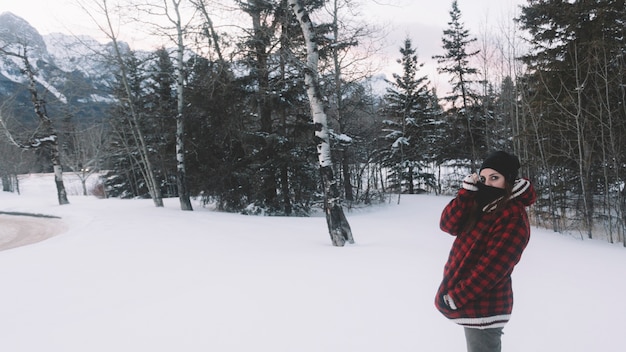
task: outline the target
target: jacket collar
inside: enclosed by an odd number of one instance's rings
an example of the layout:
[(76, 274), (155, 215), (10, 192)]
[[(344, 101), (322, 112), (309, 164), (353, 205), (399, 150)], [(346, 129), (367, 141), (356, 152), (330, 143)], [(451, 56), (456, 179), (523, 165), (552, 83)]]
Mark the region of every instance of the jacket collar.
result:
[[(515, 199), (521, 202), (526, 207), (531, 205), (535, 202), (536, 198), (536, 194), (533, 187), (531, 183), (528, 179), (521, 178), (516, 180), (513, 187), (511, 196), (510, 196), (509, 200)], [(503, 198), (501, 197), (483, 207), (483, 212), (490, 212), (495, 210), (497, 203)]]

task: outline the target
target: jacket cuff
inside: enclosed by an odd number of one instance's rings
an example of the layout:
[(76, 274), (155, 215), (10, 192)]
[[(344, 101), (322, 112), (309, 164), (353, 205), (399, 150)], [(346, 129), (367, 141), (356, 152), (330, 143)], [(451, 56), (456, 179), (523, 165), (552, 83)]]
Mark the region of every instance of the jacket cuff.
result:
[(445, 294), (443, 297), (443, 300), (446, 305), (451, 309), (453, 310), (457, 310), (457, 307), (454, 301), (449, 294)]
[(514, 182), (514, 186), (512, 190), (512, 194), (510, 198), (514, 198), (521, 195), (522, 194), (527, 191), (530, 186), (530, 181), (529, 181), (525, 179), (518, 179)]
[(473, 175), (469, 175), (465, 177), (462, 182), (462, 188), (463, 188), (469, 191), (474, 191), (474, 192), (478, 191), (478, 186), (477, 188), (474, 178), (471, 176)]

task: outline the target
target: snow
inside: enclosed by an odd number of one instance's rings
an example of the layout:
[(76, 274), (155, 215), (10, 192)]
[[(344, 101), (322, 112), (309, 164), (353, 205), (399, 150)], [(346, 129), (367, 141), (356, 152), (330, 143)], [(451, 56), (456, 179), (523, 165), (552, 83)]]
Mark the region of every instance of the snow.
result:
[(117, 99), (112, 96), (103, 96), (95, 94), (92, 94), (90, 95), (91, 101), (99, 103), (113, 103), (117, 102)]
[[(100, 199), (69, 194), (70, 205), (58, 206), (52, 178), (32, 175), (21, 180), (21, 195), (0, 192), (0, 211), (37, 213), (60, 216), (67, 231), (38, 243), (0, 251), (0, 345), (3, 351), (20, 352), (201, 351), (344, 352), (465, 351), (463, 329), (441, 316), (432, 305), (452, 239), (437, 228), (440, 211), (450, 198), (428, 195), (402, 196), (399, 206), (395, 198), (386, 205), (346, 213), (357, 244), (339, 248), (331, 245), (324, 217), (297, 218), (248, 216), (215, 212), (194, 203), (195, 212), (180, 211), (178, 199), (165, 199), (165, 208), (155, 208), (150, 200)], [(623, 298), (626, 291), (626, 249), (619, 245), (579, 239), (534, 227), (529, 246), (514, 273), (515, 306), (511, 322), (505, 327), (504, 350), (509, 352), (596, 351), (624, 351), (623, 333), (626, 310)]]
[[(16, 83), (20, 83), (25, 82), (24, 76), (19, 70), (23, 65), (22, 59), (16, 56), (10, 56), (6, 55), (4, 59), (4, 63), (0, 64), (0, 75), (4, 76), (9, 80)], [(9, 72), (9, 66), (12, 69)]]
[(67, 98), (57, 89), (50, 83), (48, 82), (44, 79), (38, 76), (35, 76), (35, 80), (51, 93), (60, 101), (64, 104), (67, 104)]

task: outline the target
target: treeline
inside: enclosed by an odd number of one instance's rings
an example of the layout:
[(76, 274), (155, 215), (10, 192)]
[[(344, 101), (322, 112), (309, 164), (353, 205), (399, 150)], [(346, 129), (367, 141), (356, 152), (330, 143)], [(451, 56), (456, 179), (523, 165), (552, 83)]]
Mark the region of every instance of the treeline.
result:
[[(586, 237), (603, 237), (612, 242), (623, 242), (626, 228), (626, 83), (625, 2), (612, 0), (528, 2), (509, 28), (479, 42), (464, 26), (458, 3), (453, 0), (447, 29), (442, 34), (442, 53), (436, 57), (439, 72), (450, 78), (451, 92), (436, 92), (425, 74), (411, 37), (399, 44), (398, 70), (382, 97), (371, 89), (374, 72), (361, 69), (363, 43), (376, 32), (363, 23), (354, 27), (348, 10), (353, 1), (307, 1), (307, 10), (319, 14), (316, 36), (320, 57), (320, 87), (331, 129), (333, 167), (345, 206), (367, 205), (407, 193), (453, 194), (461, 178), (476, 168), (487, 152), (502, 148), (520, 156), (525, 174), (534, 182), (540, 198), (532, 210), (534, 223), (562, 232), (577, 232)], [(178, 26), (177, 49), (160, 48), (147, 57), (123, 49), (111, 64), (115, 77), (112, 92), (118, 102), (108, 113), (103, 125), (75, 128), (69, 118), (58, 122), (65, 170), (108, 170), (103, 189), (108, 197), (154, 197), (156, 190), (163, 197), (180, 196), (181, 162), (184, 158), (185, 184), (189, 194), (224, 211), (277, 215), (306, 215), (323, 202), (314, 132), (303, 76), (305, 48), (297, 22), (286, 1), (254, 0), (236, 2), (250, 24), (239, 38), (216, 31), (205, 0), (188, 1), (196, 10), (194, 25)]]
[(589, 238), (600, 233), (608, 235), (607, 239), (612, 242), (619, 241), (623, 242), (626, 216), (626, 99), (625, 89), (626, 69), (626, 26), (626, 5), (624, 1), (551, 1), (534, 3), (523, 8), (519, 20), (522, 29), (528, 33), (531, 49), (522, 59), (527, 66), (527, 72), (518, 79), (517, 85), (521, 139), (518, 147), (523, 157), (529, 160), (528, 171), (540, 187), (541, 201), (537, 212), (543, 223), (557, 231), (576, 229)]

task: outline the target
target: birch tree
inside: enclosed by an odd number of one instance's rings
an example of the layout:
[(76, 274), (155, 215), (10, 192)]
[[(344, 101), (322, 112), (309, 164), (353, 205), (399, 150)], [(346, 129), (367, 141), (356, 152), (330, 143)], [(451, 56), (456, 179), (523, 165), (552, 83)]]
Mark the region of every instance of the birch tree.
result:
[(129, 133), (132, 137), (137, 147), (137, 153), (139, 157), (141, 172), (144, 178), (150, 194), (150, 195), (156, 207), (163, 207), (163, 203), (162, 194), (149, 157), (148, 147), (141, 129), (139, 113), (135, 105), (135, 98), (128, 77), (127, 66), (121, 51), (117, 33), (113, 22), (107, 0), (93, 1), (93, 3), (105, 18), (105, 23), (100, 25), (85, 5), (83, 8), (96, 24), (103, 33), (111, 40), (114, 56), (114, 61), (118, 64), (120, 72), (120, 80), (125, 95), (123, 103), (128, 110), (129, 117), (127, 120)]
[[(176, 173), (177, 189), (181, 210), (193, 210), (190, 200), (190, 195), (187, 178), (186, 165), (185, 130), (185, 64), (184, 57), (186, 49), (185, 36), (188, 32), (187, 28), (188, 22), (183, 21), (183, 15), (185, 0), (161, 0), (161, 4), (151, 1), (141, 2), (136, 5), (141, 18), (144, 13), (150, 16), (155, 16), (155, 19), (164, 18), (171, 26), (166, 26), (159, 24), (150, 24), (138, 17), (137, 21), (141, 20), (150, 27), (154, 28), (158, 35), (168, 38), (175, 46), (176, 60), (175, 71), (176, 99), (177, 105), (175, 118), (176, 124), (175, 143)], [(188, 5), (193, 5), (194, 10), (197, 4), (190, 1)]]
[(346, 242), (354, 243), (350, 226), (345, 216), (338, 187), (333, 172), (328, 124), (320, 89), (318, 77), (318, 65), (319, 55), (315, 33), (315, 28), (301, 0), (288, 0), (288, 3), (299, 22), (304, 38), (306, 46), (307, 59), (304, 65), (305, 85), (310, 106), (313, 122), (315, 126), (315, 137), (317, 144), (317, 151), (325, 198), (324, 205), (327, 223), (333, 246), (344, 246)]
[(176, 33), (176, 37), (175, 41), (177, 50), (176, 71), (177, 108), (176, 123), (176, 150), (177, 172), (177, 182), (178, 192), (181, 210), (193, 210), (190, 200), (189, 190), (187, 184), (185, 160), (185, 123), (184, 106), (185, 102), (184, 85), (184, 56), (185, 46), (183, 37), (185, 32), (182, 20), (180, 8), (182, 0), (171, 0), (172, 12), (166, 1), (164, 1), (165, 13), (168, 19), (175, 27)]
[(23, 69), (28, 81), (28, 88), (35, 113), (39, 120), (40, 125), (28, 141), (18, 141), (9, 132), (8, 137), (12, 143), (22, 149), (31, 150), (36, 150), (41, 149), (45, 151), (53, 166), (55, 185), (56, 185), (58, 201), (60, 205), (69, 204), (66, 191), (63, 180), (63, 175), (58, 140), (58, 135), (46, 110), (46, 102), (38, 94), (36, 83), (36, 72), (29, 60), (27, 45), (22, 45), (22, 52), (16, 52), (0, 49), (0, 53), (5, 55), (17, 57), (23, 61), (24, 67)]

